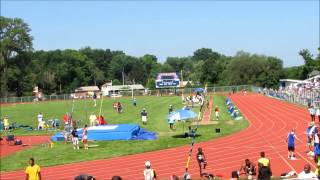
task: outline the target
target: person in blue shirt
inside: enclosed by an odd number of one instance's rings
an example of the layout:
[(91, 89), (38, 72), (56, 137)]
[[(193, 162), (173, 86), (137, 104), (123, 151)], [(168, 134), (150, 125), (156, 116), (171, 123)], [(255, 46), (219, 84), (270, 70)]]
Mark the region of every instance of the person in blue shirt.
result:
[(295, 131), (293, 128), (290, 133), (289, 131), (286, 142), (288, 143), (288, 158), (292, 160), (293, 160), (297, 159), (295, 157), (294, 150), (295, 152), (295, 137), (296, 139)]

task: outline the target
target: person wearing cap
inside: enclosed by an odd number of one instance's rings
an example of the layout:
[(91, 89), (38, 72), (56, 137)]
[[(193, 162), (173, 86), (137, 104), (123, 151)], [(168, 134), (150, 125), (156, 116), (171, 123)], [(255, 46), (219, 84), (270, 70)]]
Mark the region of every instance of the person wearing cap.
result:
[(144, 174), (144, 180), (156, 180), (156, 173), (154, 169), (152, 168), (151, 167), (151, 163), (150, 161), (146, 161), (145, 163), (145, 167), (143, 172)]
[(147, 123), (147, 117), (148, 115), (144, 107), (141, 112), (141, 119), (143, 124), (146, 125)]

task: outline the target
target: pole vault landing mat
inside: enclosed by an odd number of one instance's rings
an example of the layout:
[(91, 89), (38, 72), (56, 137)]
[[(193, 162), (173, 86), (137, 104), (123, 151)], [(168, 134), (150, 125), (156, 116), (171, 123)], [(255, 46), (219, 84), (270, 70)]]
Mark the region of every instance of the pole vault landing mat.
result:
[[(135, 124), (115, 124), (113, 125), (107, 125), (88, 127), (88, 140), (106, 141), (111, 140), (153, 140), (157, 138), (156, 133), (147, 131), (140, 127), (139, 125)], [(63, 141), (65, 137), (63, 132), (59, 132), (50, 138), (54, 141)], [(77, 131), (79, 138), (82, 138), (83, 128), (78, 128)]]

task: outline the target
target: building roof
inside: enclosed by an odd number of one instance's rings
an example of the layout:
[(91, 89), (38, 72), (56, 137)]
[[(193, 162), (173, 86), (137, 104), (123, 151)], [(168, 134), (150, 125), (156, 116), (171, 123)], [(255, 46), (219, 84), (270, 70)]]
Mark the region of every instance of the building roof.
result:
[(281, 79), (278, 81), (283, 82), (288, 82), (301, 83), (306, 82), (302, 80), (288, 79)]
[(137, 84), (133, 85), (122, 85), (106, 86), (101, 86), (110, 91), (128, 90), (134, 89), (137, 90), (143, 90), (146, 88), (142, 87), (144, 86), (140, 84)]
[(75, 90), (75, 92), (79, 92), (92, 91), (100, 91), (99, 87), (97, 86), (82, 86), (84, 87), (80, 87)]
[(314, 70), (312, 72), (307, 75), (310, 77), (314, 77), (312, 76), (320, 75), (320, 71)]

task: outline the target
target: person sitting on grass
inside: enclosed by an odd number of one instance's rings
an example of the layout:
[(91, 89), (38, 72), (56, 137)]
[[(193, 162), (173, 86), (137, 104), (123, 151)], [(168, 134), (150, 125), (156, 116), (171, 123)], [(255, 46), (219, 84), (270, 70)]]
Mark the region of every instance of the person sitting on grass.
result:
[(253, 178), (251, 177), (256, 175), (256, 170), (255, 166), (249, 159), (245, 159), (245, 164), (242, 166), (241, 167), (239, 171), (241, 174), (242, 169), (243, 171), (247, 177), (247, 179), (251, 179)]
[(29, 161), (29, 165), (26, 169), (25, 171), (26, 175), (26, 180), (41, 180), (41, 177), (40, 166), (38, 166), (35, 162), (34, 158), (30, 158)]
[(199, 146), (198, 151), (196, 156), (199, 167), (200, 173), (201, 178), (203, 175), (202, 173), (203, 169), (206, 169), (207, 163), (205, 156), (201, 147), (200, 148)]

